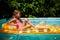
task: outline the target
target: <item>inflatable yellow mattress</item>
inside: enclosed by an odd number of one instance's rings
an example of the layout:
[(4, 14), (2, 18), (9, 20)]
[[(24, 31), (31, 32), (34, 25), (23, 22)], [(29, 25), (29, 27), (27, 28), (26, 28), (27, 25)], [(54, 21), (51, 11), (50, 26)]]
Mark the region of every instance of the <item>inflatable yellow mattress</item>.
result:
[(32, 27), (28, 27), (23, 30), (18, 31), (18, 28), (17, 30), (16, 26), (6, 24), (5, 22), (3, 25), (2, 23), (2, 32), (12, 34), (51, 34), (60, 33), (60, 30), (54, 26), (53, 26), (50, 28), (44, 28), (46, 29), (42, 28), (37, 29)]

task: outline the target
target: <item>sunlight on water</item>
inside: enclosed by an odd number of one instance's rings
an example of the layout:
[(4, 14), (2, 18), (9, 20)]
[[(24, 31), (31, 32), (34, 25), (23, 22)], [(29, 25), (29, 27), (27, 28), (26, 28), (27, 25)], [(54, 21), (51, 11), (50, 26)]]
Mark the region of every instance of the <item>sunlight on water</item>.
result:
[(14, 38), (12, 37), (9, 38), (10, 40)]
[(56, 39), (56, 37), (53, 38)]

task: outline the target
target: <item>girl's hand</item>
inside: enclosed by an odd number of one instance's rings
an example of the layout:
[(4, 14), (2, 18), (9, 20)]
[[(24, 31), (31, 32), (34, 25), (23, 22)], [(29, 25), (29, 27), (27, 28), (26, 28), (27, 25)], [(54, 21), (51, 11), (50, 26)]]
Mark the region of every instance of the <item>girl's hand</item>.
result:
[(30, 19), (26, 18), (25, 21), (28, 22), (29, 20)]
[(23, 26), (26, 26), (26, 24), (29, 20), (27, 17), (23, 22)]

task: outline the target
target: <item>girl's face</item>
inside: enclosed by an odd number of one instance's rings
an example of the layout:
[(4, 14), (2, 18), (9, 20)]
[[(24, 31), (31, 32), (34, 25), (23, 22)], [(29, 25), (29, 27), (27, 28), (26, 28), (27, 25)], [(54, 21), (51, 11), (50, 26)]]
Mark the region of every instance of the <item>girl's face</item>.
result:
[(15, 18), (20, 18), (21, 16), (20, 12), (15, 15), (17, 17)]

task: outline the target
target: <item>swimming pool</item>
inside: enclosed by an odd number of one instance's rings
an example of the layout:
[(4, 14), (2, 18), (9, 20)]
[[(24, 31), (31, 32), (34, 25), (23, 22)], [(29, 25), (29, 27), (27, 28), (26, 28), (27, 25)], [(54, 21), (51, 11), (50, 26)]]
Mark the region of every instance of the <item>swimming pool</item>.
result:
[[(60, 34), (10, 34), (0, 33), (0, 40), (60, 40)], [(42, 21), (49, 25), (54, 25), (52, 24), (60, 25), (60, 18), (29, 18), (30, 21), (35, 25), (39, 24), (41, 21)], [(9, 21), (10, 20), (2, 19), (0, 21), (0, 29), (1, 31), (2, 27), (1, 25), (5, 22)], [(20, 19), (24, 20), (24, 18), (22, 18)]]

